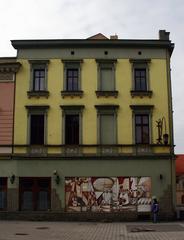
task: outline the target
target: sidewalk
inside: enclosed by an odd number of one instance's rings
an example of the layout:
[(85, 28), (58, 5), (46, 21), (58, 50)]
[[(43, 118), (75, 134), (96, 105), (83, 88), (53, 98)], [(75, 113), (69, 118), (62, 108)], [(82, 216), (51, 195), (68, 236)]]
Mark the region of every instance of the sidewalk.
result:
[(155, 224), (151, 223), (143, 223), (139, 222), (133, 223), (114, 223), (78, 222), (34, 222), (12, 221), (0, 221), (0, 240), (15, 240), (19, 239), (26, 240), (184, 240), (184, 222), (160, 223)]

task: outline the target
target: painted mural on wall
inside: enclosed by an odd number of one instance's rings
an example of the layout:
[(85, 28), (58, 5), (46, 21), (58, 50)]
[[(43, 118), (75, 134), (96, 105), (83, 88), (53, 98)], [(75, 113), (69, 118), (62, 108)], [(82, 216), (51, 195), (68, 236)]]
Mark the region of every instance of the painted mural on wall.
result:
[(151, 177), (65, 177), (65, 192), (66, 210), (70, 212), (76, 211), (77, 212), (83, 211), (104, 212), (115, 212), (128, 210), (130, 211), (149, 212), (151, 203)]

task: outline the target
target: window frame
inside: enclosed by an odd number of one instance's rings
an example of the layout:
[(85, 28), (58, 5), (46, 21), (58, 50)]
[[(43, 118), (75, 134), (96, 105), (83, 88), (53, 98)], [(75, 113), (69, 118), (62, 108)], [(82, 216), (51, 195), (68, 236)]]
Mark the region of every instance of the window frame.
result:
[[(21, 211), (48, 211), (51, 207), (51, 177), (20, 177), (19, 180), (19, 210)], [(23, 196), (23, 192), (27, 189), (25, 187), (21, 186), (21, 183), (25, 180), (32, 180), (33, 182), (33, 184), (31, 188), (28, 189), (31, 190), (33, 198), (32, 200), (33, 208), (32, 210), (26, 209), (22, 209), (23, 205), (22, 207), (23, 199), (22, 201)], [(49, 183), (48, 190), (47, 188), (48, 194), (48, 209), (41, 209), (41, 210), (38, 208), (38, 204), (39, 202), (37, 198), (38, 196), (39, 191), (40, 193), (41, 188), (38, 183), (39, 183), (40, 180), (47, 180)]]
[[(149, 114), (144, 114), (146, 113), (142, 114), (138, 113), (138, 114), (136, 113), (134, 117), (135, 119), (134, 118), (135, 122), (135, 143), (136, 145), (141, 144), (149, 144), (150, 142), (150, 119)], [(148, 130), (148, 138), (146, 140), (148, 141), (144, 142), (144, 140), (143, 136), (144, 132), (143, 128), (146, 127)], [(137, 128), (139, 128), (140, 126), (141, 132), (141, 140), (139, 143), (137, 140), (138, 137), (137, 132)], [(149, 123), (143, 123), (143, 118), (146, 117), (148, 122)], [(141, 122), (139, 123), (136, 122), (136, 118), (139, 117), (140, 117)]]
[[(31, 145), (31, 115), (44, 115), (44, 144), (40, 146), (43, 146), (47, 144), (47, 138), (48, 140), (47, 135), (48, 135), (47, 132), (47, 119), (49, 106), (47, 105), (43, 105), (41, 106), (25, 106), (27, 110), (27, 120), (28, 118), (27, 123), (27, 144), (30, 145)], [(31, 146), (36, 146), (34, 145), (33, 145)]]
[(100, 145), (101, 145), (102, 140), (101, 131), (101, 116), (106, 115), (113, 115), (114, 117), (114, 137), (111, 145), (117, 145), (118, 140), (117, 136), (118, 137), (117, 131), (118, 127), (117, 122), (117, 113), (119, 106), (120, 105), (95, 105), (95, 107), (97, 111), (97, 144)]
[[(70, 60), (63, 60), (65, 59), (61, 60), (63, 64), (63, 91), (62, 89), (61, 94), (63, 97), (68, 96), (78, 96), (82, 97), (83, 93), (82, 89), (81, 91), (82, 81), (82, 65), (83, 61), (82, 59)], [(70, 90), (67, 88), (68, 84), (68, 76), (67, 74), (68, 70), (73, 70), (71, 69), (75, 70), (74, 69), (78, 71), (77, 89)]]
[[(152, 131), (153, 131), (152, 128), (152, 114), (154, 106), (155, 105), (130, 105), (130, 107), (132, 110), (132, 131), (133, 129), (132, 134), (133, 144), (138, 145), (148, 145), (152, 144), (153, 141), (152, 136), (153, 136)], [(149, 143), (136, 143), (136, 132), (135, 119), (136, 115), (148, 115), (149, 125)]]
[[(132, 69), (132, 88), (131, 93), (132, 97), (137, 96), (142, 96), (140, 97), (147, 96), (152, 97), (152, 91), (150, 89), (150, 67), (151, 59), (131, 59), (128, 61), (130, 61)], [(136, 89), (136, 78), (135, 74), (136, 70), (145, 70), (145, 76), (146, 88), (144, 89)]]
[[(61, 140), (64, 145), (66, 145), (65, 140), (66, 128), (65, 130), (66, 124), (65, 125), (66, 121), (66, 115), (78, 115), (79, 117), (79, 144), (76, 145), (81, 145), (83, 141), (82, 136), (82, 132), (83, 128), (82, 125), (82, 121), (84, 105), (60, 105), (60, 106), (62, 110), (62, 138)], [(72, 144), (71, 145), (72, 147)]]
[[(49, 96), (48, 85), (48, 66), (50, 61), (48, 60), (29, 60), (30, 68), (30, 82), (29, 91), (27, 93), (29, 98), (30, 97), (39, 96), (43, 96), (47, 97)], [(44, 78), (43, 89), (37, 89), (39, 90), (34, 89), (35, 75), (35, 71), (38, 70), (36, 71), (43, 70), (44, 70), (45, 74), (44, 73)]]
[[(97, 67), (97, 89), (96, 93), (97, 97), (104, 96), (112, 96), (117, 97), (118, 93), (118, 91), (116, 91), (116, 67), (117, 59), (96, 59)], [(102, 86), (102, 69), (110, 69), (112, 74), (112, 85), (113, 85), (112, 89), (108, 90), (104, 90)]]

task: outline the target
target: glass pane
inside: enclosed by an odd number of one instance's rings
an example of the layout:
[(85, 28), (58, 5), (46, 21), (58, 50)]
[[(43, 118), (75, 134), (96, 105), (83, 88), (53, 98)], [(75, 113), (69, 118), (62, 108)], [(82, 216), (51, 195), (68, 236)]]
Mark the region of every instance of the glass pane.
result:
[(68, 69), (67, 72), (67, 77), (66, 82), (68, 92), (69, 91), (77, 91), (78, 89), (78, 69)]
[(142, 137), (141, 126), (136, 126), (136, 142), (137, 144), (142, 143)]
[(74, 90), (77, 91), (78, 89), (78, 78), (74, 77), (76, 78), (73, 78), (73, 92)]
[(33, 210), (33, 193), (30, 191), (24, 191), (22, 194), (22, 210)]
[(46, 191), (40, 191), (38, 194), (38, 210), (48, 210), (49, 207), (48, 202), (48, 192)]
[(44, 90), (45, 82), (45, 69), (35, 69), (33, 75), (33, 90), (38, 91)]
[(31, 115), (31, 120), (30, 133), (31, 137), (30, 142), (32, 144), (38, 144), (40, 145), (44, 144), (44, 115)]
[(147, 88), (146, 79), (145, 78), (141, 78), (140, 80), (141, 86), (141, 90), (145, 90), (146, 92)]
[(146, 69), (135, 69), (134, 73), (135, 83), (135, 90), (140, 91), (145, 91), (147, 90), (146, 75)]
[(6, 192), (2, 191), (0, 191), (0, 209), (4, 209), (6, 206), (5, 207), (6, 199)]
[(148, 124), (149, 123), (149, 119), (148, 115), (143, 115), (142, 120), (143, 118), (143, 124)]
[(44, 78), (45, 76), (45, 70), (40, 70), (40, 77)]
[(66, 115), (65, 118), (65, 144), (79, 144), (79, 115)]
[(141, 124), (141, 116), (140, 115), (136, 115), (135, 118), (136, 125), (137, 124)]
[(145, 77), (146, 75), (146, 70), (145, 69), (140, 71), (140, 75), (141, 77)]
[(148, 126), (144, 126), (143, 129), (143, 134), (142, 139), (143, 137), (143, 143), (149, 143), (149, 130)]
[(39, 91), (39, 78), (35, 78), (34, 81), (34, 85), (33, 89), (36, 91)]
[(40, 89), (38, 90), (42, 91), (46, 89), (44, 87), (45, 83), (45, 80), (42, 76), (42, 78), (40, 78)]

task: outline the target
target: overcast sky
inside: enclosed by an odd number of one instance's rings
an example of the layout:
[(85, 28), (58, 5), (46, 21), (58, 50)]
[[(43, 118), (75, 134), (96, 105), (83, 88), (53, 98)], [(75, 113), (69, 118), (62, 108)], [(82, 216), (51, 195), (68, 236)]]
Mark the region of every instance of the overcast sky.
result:
[(184, 96), (184, 75), (182, 69), (184, 66), (184, 13), (184, 0), (156, 0), (152, 1), (146, 0), (59, 0), (0, 0), (0, 27), (1, 31), (0, 44), (0, 57), (9, 56), (15, 56), (16, 52), (11, 45), (10, 40), (15, 39), (72, 38), (86, 38), (100, 32), (108, 37), (116, 33), (121, 39), (157, 39), (159, 29), (165, 29), (170, 32), (170, 38), (175, 44), (175, 48), (171, 59), (174, 117), (175, 142), (176, 146), (175, 153), (184, 153), (184, 106), (183, 102)]

